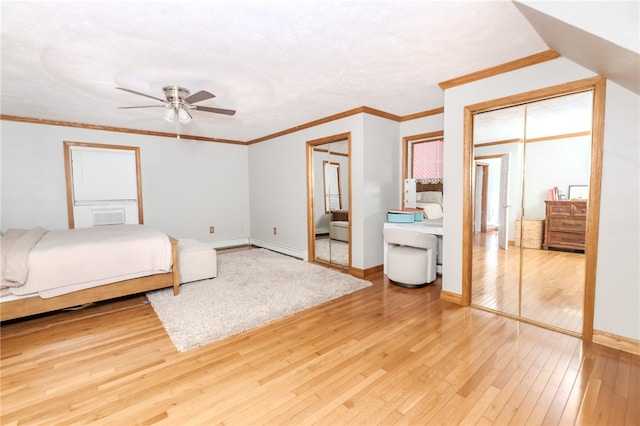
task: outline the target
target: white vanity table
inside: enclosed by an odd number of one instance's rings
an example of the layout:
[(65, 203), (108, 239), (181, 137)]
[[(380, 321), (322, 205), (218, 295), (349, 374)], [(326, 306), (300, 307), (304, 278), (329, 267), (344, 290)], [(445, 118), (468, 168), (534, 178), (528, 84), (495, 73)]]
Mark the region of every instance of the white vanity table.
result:
[[(442, 274), (442, 262), (441, 258), (442, 250), (442, 242), (443, 228), (442, 228), (441, 220), (435, 223), (427, 221), (408, 223), (396, 223), (384, 222), (384, 229), (394, 229), (410, 231), (420, 233), (435, 235), (437, 238), (437, 260), (436, 271), (438, 274)], [(384, 273), (387, 274), (387, 262), (388, 244), (385, 240), (384, 245)]]

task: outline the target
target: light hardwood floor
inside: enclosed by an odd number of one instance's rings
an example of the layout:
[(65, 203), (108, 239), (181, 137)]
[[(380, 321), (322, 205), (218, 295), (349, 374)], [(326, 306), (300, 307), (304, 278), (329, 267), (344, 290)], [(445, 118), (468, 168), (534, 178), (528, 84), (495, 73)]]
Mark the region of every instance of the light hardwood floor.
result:
[[(474, 234), (472, 281), (472, 304), (518, 316), (519, 276), (522, 270), (522, 317), (580, 334), (582, 330), (585, 269), (585, 257), (584, 253), (550, 250), (542, 250), (510, 246), (506, 251), (498, 247), (497, 232)], [(522, 250), (522, 264), (520, 257)]]
[(636, 425), (640, 423), (640, 357), (621, 352), (486, 312), (439, 300), (440, 282), (420, 289), (407, 289), (391, 285), (381, 273), (370, 277), (374, 286), (231, 338), (184, 353), (177, 353), (150, 305), (140, 296), (89, 308), (1, 325), (1, 424), (132, 424), (205, 425), (296, 424), (349, 425), (559, 424)]

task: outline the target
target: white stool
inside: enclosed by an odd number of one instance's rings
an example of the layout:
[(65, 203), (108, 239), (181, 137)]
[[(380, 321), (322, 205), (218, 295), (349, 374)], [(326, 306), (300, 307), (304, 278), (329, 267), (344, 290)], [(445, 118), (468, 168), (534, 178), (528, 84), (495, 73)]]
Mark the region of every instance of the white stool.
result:
[(193, 239), (179, 239), (178, 246), (178, 265), (180, 280), (180, 284), (189, 282), (213, 278), (217, 276), (217, 262), (216, 251), (203, 243)]
[(384, 231), (385, 240), (389, 245), (387, 253), (387, 276), (392, 283), (402, 286), (412, 288), (424, 286), (436, 280), (436, 261), (437, 239), (434, 235), (425, 234), (408, 231), (388, 229)]

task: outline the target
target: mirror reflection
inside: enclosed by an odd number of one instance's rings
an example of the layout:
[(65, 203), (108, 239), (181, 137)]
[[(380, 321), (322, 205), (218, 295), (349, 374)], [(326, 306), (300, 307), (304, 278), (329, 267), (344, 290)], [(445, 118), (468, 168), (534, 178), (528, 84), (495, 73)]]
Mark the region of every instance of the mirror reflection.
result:
[(472, 301), (474, 305), (577, 333), (582, 331), (588, 186), (590, 179), (592, 91), (585, 91), (474, 115), (474, 242), (472, 264)]
[(325, 213), (342, 210), (340, 176), (340, 164), (336, 162), (332, 162), (328, 161), (323, 161), (323, 181), (324, 199)]
[(313, 149), (314, 203), (314, 212), (315, 260), (346, 268), (349, 264), (349, 209), (348, 202), (349, 198), (348, 177), (348, 140), (344, 140), (315, 145)]

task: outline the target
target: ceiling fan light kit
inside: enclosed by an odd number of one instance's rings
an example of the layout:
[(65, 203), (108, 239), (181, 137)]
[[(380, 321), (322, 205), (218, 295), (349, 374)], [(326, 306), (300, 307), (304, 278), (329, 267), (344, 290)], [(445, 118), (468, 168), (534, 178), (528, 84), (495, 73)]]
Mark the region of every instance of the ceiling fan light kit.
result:
[(195, 103), (215, 97), (212, 93), (202, 90), (192, 95), (188, 89), (178, 86), (165, 86), (163, 89), (166, 100), (129, 89), (118, 87), (115, 88), (121, 90), (160, 101), (163, 105), (151, 105), (124, 107), (118, 107), (122, 109), (143, 108), (159, 107), (164, 106), (165, 110), (162, 117), (169, 122), (174, 122), (177, 116), (180, 123), (186, 124), (193, 118), (189, 110), (198, 110), (206, 112), (217, 113), (228, 115), (234, 115), (236, 111), (234, 110), (194, 105)]

